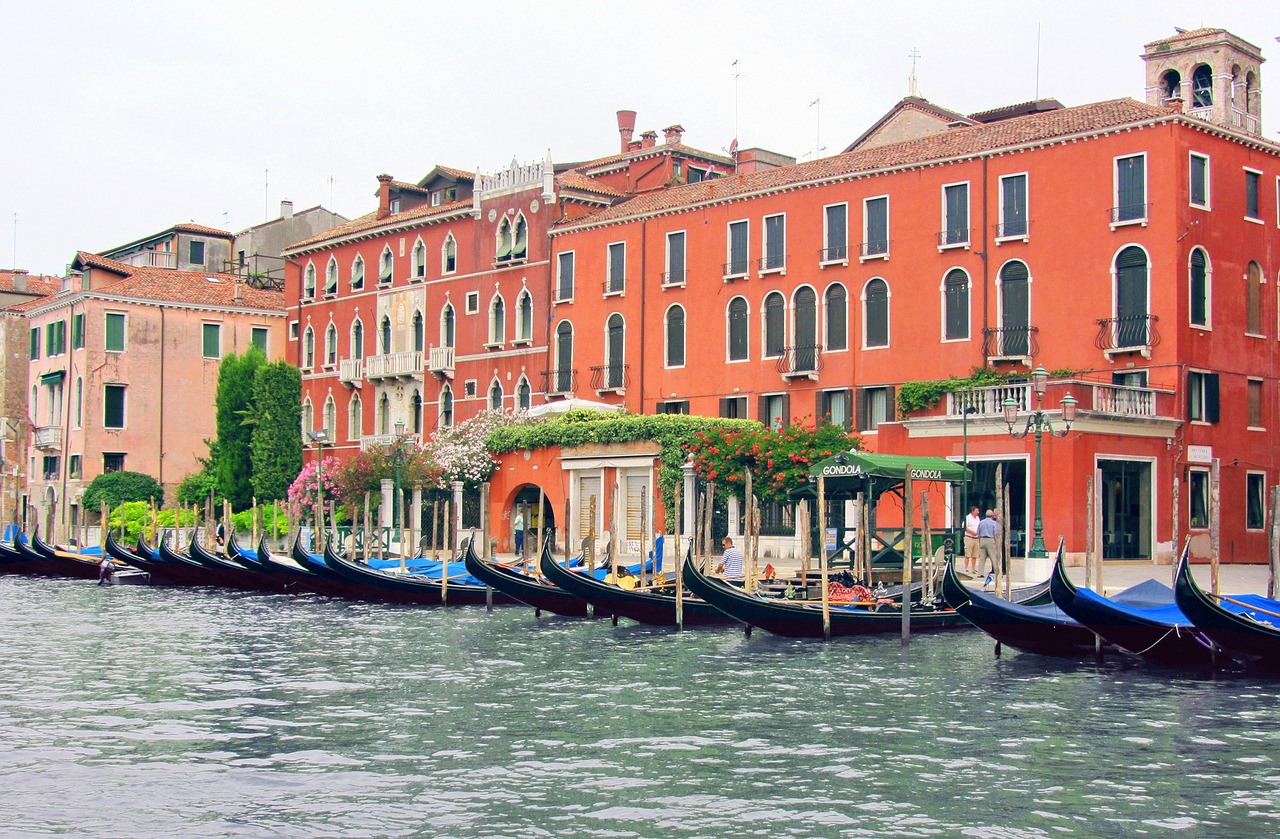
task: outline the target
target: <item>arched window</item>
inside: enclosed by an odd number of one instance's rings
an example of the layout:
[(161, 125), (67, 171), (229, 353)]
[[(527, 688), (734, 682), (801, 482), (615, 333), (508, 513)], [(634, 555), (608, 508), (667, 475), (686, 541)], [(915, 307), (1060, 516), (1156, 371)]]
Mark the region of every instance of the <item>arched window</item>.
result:
[(677, 304), (669, 307), (666, 313), (666, 367), (683, 367), (685, 363), (685, 310)]
[(440, 336), (441, 346), (448, 348), (453, 348), (455, 344), (455, 313), (454, 308), (451, 303), (446, 303), (441, 313)]
[(304, 332), (302, 350), (302, 365), (303, 369), (311, 369), (314, 365), (314, 358), (315, 348), (314, 331), (309, 325)]
[(336, 295), (338, 288), (338, 277), (339, 273), (336, 258), (331, 257), (328, 263), (326, 271), (326, 279), (325, 294), (330, 295)]
[(1116, 280), (1115, 296), (1116, 306), (1115, 347), (1140, 347), (1149, 344), (1148, 273), (1148, 260), (1144, 249), (1131, 245), (1120, 251), (1115, 262)]
[(514, 240), (512, 254), (512, 259), (523, 259), (527, 256), (528, 236), (528, 227), (524, 215), (521, 213), (517, 215), (514, 227)]
[(412, 253), (412, 276), (419, 278), (424, 278), (426, 273), (426, 250), (425, 245), (422, 239), (418, 238), (414, 246)]
[(324, 422), (323, 429), (332, 441), (336, 436), (336, 403), (331, 393), (327, 398), (324, 406), (323, 417)]
[(786, 344), (785, 323), (785, 300), (779, 292), (771, 292), (764, 300), (764, 357), (778, 357), (784, 353)]
[(510, 259), (512, 255), (514, 240), (512, 225), (509, 219), (503, 218), (496, 231), (495, 261), (505, 261)]
[(360, 290), (364, 288), (365, 272), (365, 264), (362, 256), (357, 255), (352, 265), (351, 288), (354, 290)]
[(749, 305), (744, 297), (735, 297), (730, 302), (727, 309), (728, 353), (728, 361), (748, 360), (749, 356)]
[(423, 400), (420, 392), (415, 388), (411, 401), (412, 417), (412, 433), (421, 435), (423, 426), (422, 417)]
[(1208, 65), (1202, 64), (1195, 68), (1192, 77), (1193, 108), (1209, 107), (1213, 105), (1212, 70)]
[(500, 344), (505, 341), (505, 302), (499, 293), (491, 300), (489, 324), (489, 344)]
[(969, 277), (963, 269), (955, 268), (946, 274), (943, 284), (943, 334), (944, 340), (958, 340), (970, 338), (969, 295)]
[(447, 428), (453, 426), (453, 399), (451, 388), (446, 384), (441, 391), (439, 403), (439, 425), (443, 428)]
[(443, 244), (441, 253), (442, 273), (446, 274), (453, 273), (456, 269), (456, 264), (457, 244), (451, 232), (446, 237)]
[(625, 323), (623, 318), (619, 313), (614, 313), (608, 318), (606, 326), (606, 367), (604, 381), (604, 387), (614, 389), (624, 387), (625, 375)]
[(573, 389), (573, 327), (568, 321), (563, 321), (557, 326), (556, 337), (556, 367), (554, 389), (555, 393), (570, 393)]
[(889, 347), (890, 333), (890, 313), (889, 309), (890, 295), (889, 288), (886, 281), (880, 278), (874, 278), (867, 283), (863, 291), (864, 314), (864, 348)]
[(304, 283), (303, 294), (304, 298), (310, 299), (315, 297), (316, 287), (316, 270), (314, 264), (309, 263), (304, 273)]
[(424, 350), (425, 333), (423, 316), (420, 311), (415, 310), (413, 318), (414, 351), (415, 350), (420, 352)]
[(314, 417), (313, 406), (309, 396), (303, 399), (301, 414), (301, 425), (300, 432), (304, 441), (308, 440), (308, 433), (314, 429), (313, 421)]
[(379, 433), (383, 435), (387, 435), (392, 433), (390, 400), (388, 394), (383, 393), (379, 401), (378, 418)]
[(350, 441), (357, 441), (362, 437), (363, 431), (363, 424), (362, 403), (358, 392), (354, 392), (349, 403), (348, 420), (348, 430), (347, 439)]
[(489, 409), (493, 411), (502, 411), (504, 393), (500, 382), (495, 378), (491, 384), (488, 397)]
[(528, 410), (531, 406), (531, 387), (527, 378), (522, 375), (517, 385), (516, 394), (517, 408), (521, 410)]
[(1189, 311), (1190, 323), (1197, 326), (1209, 327), (1211, 314), (1211, 274), (1207, 253), (1201, 248), (1197, 247), (1191, 251), (1189, 277)]
[(845, 287), (841, 284), (837, 283), (829, 286), (825, 293), (825, 330), (826, 350), (831, 351), (847, 350), (847, 293)]
[(1030, 355), (1029, 272), (1025, 263), (1015, 260), (1005, 264), (999, 271), (1001, 332), (1000, 348), (996, 355), (1008, 357), (1024, 357)]
[(811, 372), (817, 369), (819, 346), (817, 330), (817, 300), (816, 293), (810, 286), (802, 286), (795, 291), (793, 298), (793, 322), (792, 326), (793, 344), (790, 368), (794, 372)]
[(384, 315), (381, 321), (381, 354), (390, 354), (392, 351), (392, 333), (391, 320), (389, 316)]
[(386, 247), (382, 252), (379, 265), (379, 283), (384, 285), (392, 283), (393, 273), (393, 255), (390, 248)]
[(1256, 261), (1251, 261), (1247, 267), (1246, 280), (1246, 331), (1250, 334), (1262, 334), (1262, 327), (1261, 297), (1263, 278), (1261, 268)]
[(350, 338), (350, 357), (356, 359), (362, 359), (364, 354), (364, 337), (362, 321), (357, 317), (352, 324)]
[(532, 304), (532, 296), (527, 290), (522, 290), (517, 300), (516, 321), (516, 337), (518, 341), (528, 342), (532, 340), (533, 321)]
[(325, 355), (324, 364), (327, 366), (336, 366), (338, 351), (336, 326), (331, 322), (327, 327), (325, 339)]
[(1170, 69), (1162, 76), (1161, 83), (1163, 94), (1165, 99), (1181, 99), (1181, 77), (1178, 71), (1174, 69)]

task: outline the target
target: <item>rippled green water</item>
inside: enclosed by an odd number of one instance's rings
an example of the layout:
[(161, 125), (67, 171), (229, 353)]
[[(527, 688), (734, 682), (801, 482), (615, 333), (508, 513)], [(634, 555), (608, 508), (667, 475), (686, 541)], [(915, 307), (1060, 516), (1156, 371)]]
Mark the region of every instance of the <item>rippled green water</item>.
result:
[(411, 609), (314, 599), (164, 589), (100, 589), (81, 582), (0, 578), (0, 836), (459, 836), (717, 837), (1162, 835), (1265, 836), (1280, 832), (1280, 769), (1274, 756), (1280, 736), (1280, 683), (1235, 676), (1210, 679), (1117, 662), (1098, 667), (1011, 653), (996, 661), (986, 636), (971, 631), (919, 638), (905, 654), (896, 637), (825, 644), (743, 635), (733, 629), (676, 632), (534, 616), (524, 608)]

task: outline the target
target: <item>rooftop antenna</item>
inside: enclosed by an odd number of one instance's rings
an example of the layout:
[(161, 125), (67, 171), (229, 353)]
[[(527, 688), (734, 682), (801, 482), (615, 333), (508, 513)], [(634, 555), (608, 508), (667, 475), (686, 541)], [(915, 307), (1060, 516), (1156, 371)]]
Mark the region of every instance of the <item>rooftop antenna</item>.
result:
[(740, 134), (739, 117), (739, 80), (743, 74), (741, 70), (737, 69), (739, 64), (739, 60), (735, 58), (731, 63), (732, 77), (734, 81), (734, 94), (735, 116), (734, 136), (731, 145), (732, 151), (736, 163), (736, 150)]
[(328, 176), (329, 194), (329, 209), (332, 210), (334, 205), (333, 194), (335, 179), (333, 175)]
[(1040, 48), (1041, 38), (1041, 24), (1038, 20), (1037, 25), (1036, 63), (1035, 84), (1035, 92), (1034, 101), (1038, 103), (1040, 98), (1039, 93), (1040, 69), (1040, 58), (1041, 52)]
[(269, 219), (269, 169), (264, 169), (264, 220)]
[(13, 231), (12, 268), (18, 268), (17, 249), (18, 223), (18, 212), (13, 212)]
[(922, 57), (920, 52), (914, 46), (909, 53), (908, 56), (912, 61), (911, 73), (909, 79), (909, 89), (908, 96), (918, 98), (920, 95), (918, 86), (917, 69), (917, 62), (918, 58)]
[(815, 109), (815, 147), (813, 153), (814, 160), (819, 157), (821, 153), (825, 148), (820, 141), (820, 122), (821, 100), (819, 96), (809, 103), (809, 107)]

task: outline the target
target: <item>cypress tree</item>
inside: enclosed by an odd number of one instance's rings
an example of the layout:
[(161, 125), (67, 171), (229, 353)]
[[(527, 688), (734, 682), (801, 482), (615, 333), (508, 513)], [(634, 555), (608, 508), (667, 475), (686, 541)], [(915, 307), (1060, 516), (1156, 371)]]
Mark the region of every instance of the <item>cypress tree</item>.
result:
[(251, 503), (252, 495), (250, 446), (252, 429), (245, 421), (245, 416), (253, 416), (252, 404), (255, 372), (267, 363), (265, 354), (251, 346), (243, 355), (230, 354), (221, 361), (215, 401), (216, 411), (217, 444), (214, 463), (218, 487), (235, 508), (244, 509)]
[(301, 379), (299, 370), (283, 361), (261, 365), (256, 371), (253, 384), (251, 452), (252, 490), (260, 502), (286, 498), (289, 486), (301, 470), (302, 462), (301, 415)]

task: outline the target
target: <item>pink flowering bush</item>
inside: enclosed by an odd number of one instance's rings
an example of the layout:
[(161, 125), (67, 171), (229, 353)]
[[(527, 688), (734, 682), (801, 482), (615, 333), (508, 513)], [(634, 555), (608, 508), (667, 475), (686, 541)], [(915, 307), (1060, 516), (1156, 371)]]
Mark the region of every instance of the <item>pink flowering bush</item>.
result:
[[(289, 487), (286, 497), (292, 517), (314, 516), (315, 510), (317, 486), (317, 464), (314, 459), (304, 463), (302, 470)], [(337, 486), (338, 473), (341, 468), (340, 462), (334, 456), (327, 456), (323, 459), (321, 472), (326, 497), (333, 497)]]

